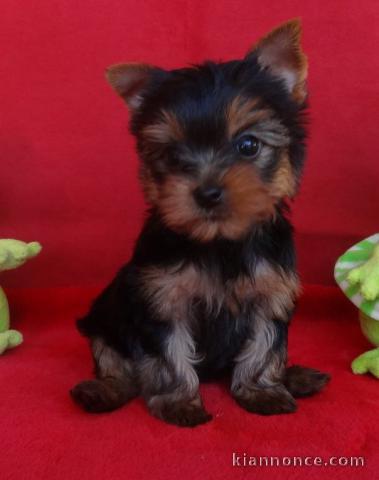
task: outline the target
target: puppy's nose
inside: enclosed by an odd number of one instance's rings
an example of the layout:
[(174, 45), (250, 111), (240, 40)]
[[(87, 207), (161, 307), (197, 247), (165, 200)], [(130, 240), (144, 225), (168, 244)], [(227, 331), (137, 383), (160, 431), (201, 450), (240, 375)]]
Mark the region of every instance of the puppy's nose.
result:
[(194, 196), (196, 201), (201, 207), (206, 208), (210, 208), (214, 207), (218, 205), (222, 202), (223, 198), (223, 189), (219, 187), (215, 186), (206, 186), (204, 187), (198, 187), (194, 192)]

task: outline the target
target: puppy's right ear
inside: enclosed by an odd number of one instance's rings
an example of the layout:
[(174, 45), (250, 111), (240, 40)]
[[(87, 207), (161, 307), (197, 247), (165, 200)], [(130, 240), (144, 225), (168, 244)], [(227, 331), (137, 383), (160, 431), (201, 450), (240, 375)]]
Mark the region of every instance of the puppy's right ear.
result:
[(105, 76), (112, 87), (124, 100), (132, 111), (139, 108), (142, 103), (144, 91), (154, 75), (158, 73), (163, 73), (164, 71), (150, 65), (141, 63), (129, 63), (125, 64), (118, 64), (111, 66), (106, 69)]
[(256, 56), (258, 61), (262, 68), (266, 69), (272, 74), (280, 79), (295, 101), (303, 103), (307, 95), (306, 77), (307, 79), (307, 59), (301, 47), (301, 35), (302, 31), (300, 19), (296, 18), (281, 25), (272, 31), (251, 48), (245, 58), (248, 60), (251, 56)]

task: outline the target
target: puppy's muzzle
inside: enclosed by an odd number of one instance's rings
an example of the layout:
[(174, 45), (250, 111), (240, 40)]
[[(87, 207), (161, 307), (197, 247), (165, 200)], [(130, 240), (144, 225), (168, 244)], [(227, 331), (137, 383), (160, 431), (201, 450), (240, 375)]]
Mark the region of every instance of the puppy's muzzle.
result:
[(195, 189), (193, 194), (196, 201), (199, 206), (206, 209), (211, 209), (216, 207), (223, 203), (224, 197), (224, 191), (221, 187), (212, 185), (205, 186), (199, 187)]

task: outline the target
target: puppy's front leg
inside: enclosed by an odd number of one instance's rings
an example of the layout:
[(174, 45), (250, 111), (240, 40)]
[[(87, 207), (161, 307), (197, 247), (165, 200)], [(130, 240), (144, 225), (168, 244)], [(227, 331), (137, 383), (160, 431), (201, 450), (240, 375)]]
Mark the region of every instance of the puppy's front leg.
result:
[(296, 408), (295, 400), (282, 383), (285, 372), (287, 356), (287, 324), (282, 320), (273, 320), (261, 307), (251, 313), (251, 327), (250, 334), (241, 351), (235, 359), (235, 365), (232, 378), (231, 392), (233, 396), (240, 405), (248, 411), (262, 415), (266, 415), (295, 412)]
[(199, 380), (193, 365), (196, 361), (194, 344), (190, 334), (184, 322), (172, 324), (172, 329), (167, 338), (163, 349), (164, 353), (160, 356), (145, 356), (139, 367), (139, 376), (143, 395), (152, 414), (166, 422), (182, 426), (192, 427), (209, 421), (212, 417), (204, 409), (199, 392)]
[[(149, 302), (149, 306), (157, 323), (165, 326), (164, 331), (159, 340), (159, 353), (154, 353), (146, 348), (144, 357), (138, 366), (140, 383), (143, 395), (152, 414), (164, 421), (182, 426), (194, 426), (208, 421), (212, 417), (204, 410), (199, 393), (199, 380), (194, 367), (198, 360), (196, 353), (196, 346), (191, 332), (192, 310), (192, 298), (199, 283), (199, 273), (193, 265), (184, 266), (180, 264), (169, 268), (147, 267), (141, 273), (141, 280), (145, 297)], [(155, 333), (155, 342), (158, 337)]]

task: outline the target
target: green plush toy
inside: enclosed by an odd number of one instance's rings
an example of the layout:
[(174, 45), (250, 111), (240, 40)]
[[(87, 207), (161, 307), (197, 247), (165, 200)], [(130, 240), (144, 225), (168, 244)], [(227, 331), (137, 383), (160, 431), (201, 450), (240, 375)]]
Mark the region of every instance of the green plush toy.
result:
[[(14, 269), (22, 265), (29, 259), (37, 255), (41, 250), (41, 245), (37, 242), (26, 243), (21, 241), (10, 239), (0, 239), (0, 271)], [(22, 334), (18, 331), (9, 329), (10, 325), (9, 318), (9, 307), (5, 293), (0, 286), (0, 354), (2, 354), (6, 349), (15, 347), (22, 343), (23, 339)]]
[(377, 378), (379, 378), (379, 265), (379, 234), (376, 234), (355, 245), (339, 258), (336, 264), (335, 271), (335, 277), (338, 284), (351, 301), (360, 309), (360, 322), (362, 330), (367, 339), (377, 348), (364, 353), (356, 358), (352, 363), (352, 369), (355, 374), (363, 374), (369, 372)]

